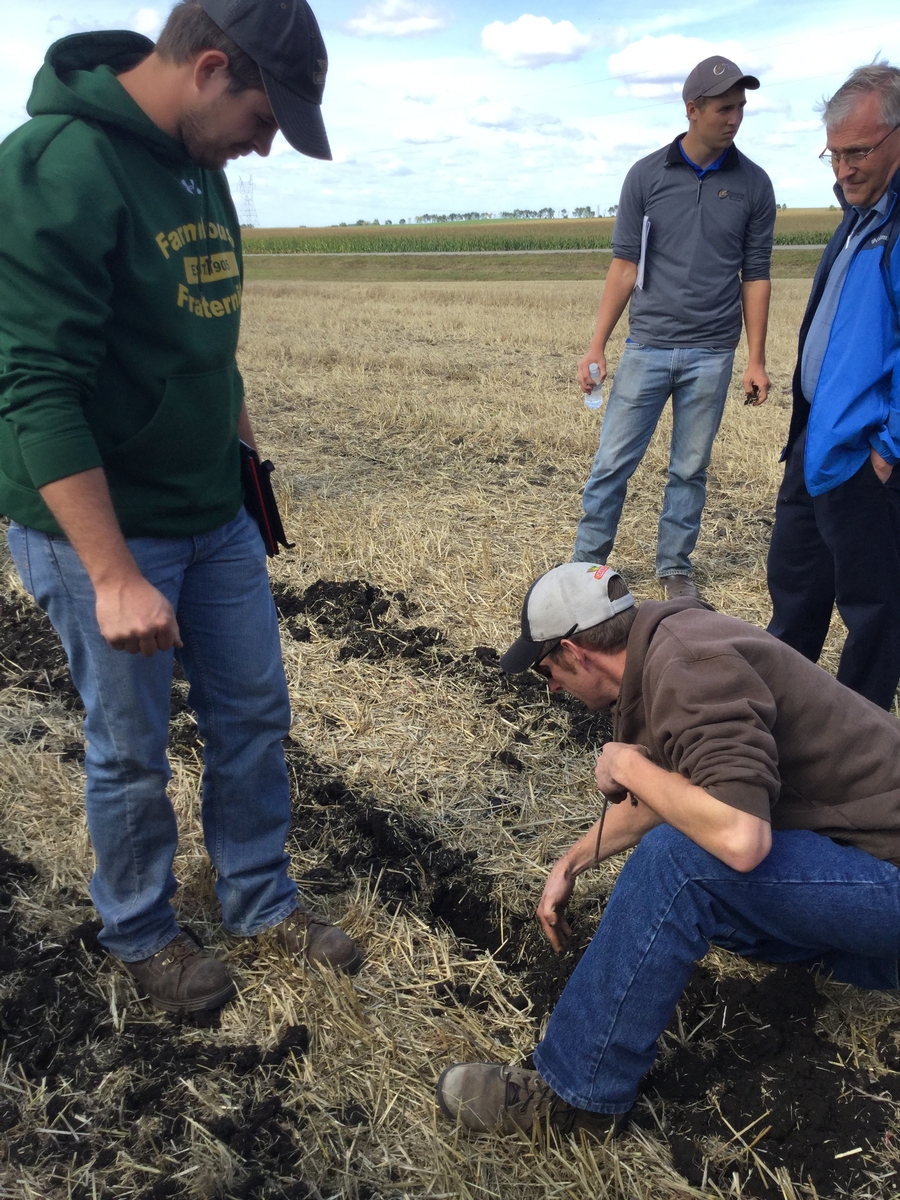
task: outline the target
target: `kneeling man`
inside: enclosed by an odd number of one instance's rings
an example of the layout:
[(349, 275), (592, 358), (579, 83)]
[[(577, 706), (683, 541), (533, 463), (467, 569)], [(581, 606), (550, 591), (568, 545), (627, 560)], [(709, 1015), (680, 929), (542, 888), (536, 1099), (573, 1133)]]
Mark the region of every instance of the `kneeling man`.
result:
[(537, 579), (524, 600), (521, 635), (500, 662), (508, 674), (535, 668), (554, 691), (565, 690), (596, 711), (616, 703), (614, 740), (604, 746), (595, 767), (605, 815), (555, 863), (536, 913), (552, 946), (561, 952), (571, 934), (564, 915), (578, 874), (632, 846), (596, 934), (562, 994), (534, 1056), (536, 1071), (491, 1064), (456, 1064), (445, 1070), (437, 1086), (442, 1111), (471, 1129), (511, 1132), (546, 1123), (561, 1130), (618, 1128), (634, 1103), (641, 1078), (654, 1062), (656, 1047), (696, 963), (713, 945), (769, 963), (801, 963), (863, 988), (897, 988), (900, 936), (900, 722), (767, 633), (688, 598), (636, 605), (620, 575), (606, 567), (570, 562)]

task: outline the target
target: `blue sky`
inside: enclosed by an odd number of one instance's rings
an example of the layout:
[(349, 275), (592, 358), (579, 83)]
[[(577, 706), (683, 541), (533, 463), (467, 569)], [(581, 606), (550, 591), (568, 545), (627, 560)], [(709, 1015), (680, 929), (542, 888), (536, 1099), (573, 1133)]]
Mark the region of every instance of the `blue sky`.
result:
[[(411, 220), (418, 214), (588, 205), (605, 209), (616, 201), (627, 166), (686, 128), (679, 88), (692, 65), (709, 54), (724, 53), (763, 82), (750, 101), (737, 144), (771, 174), (778, 201), (793, 207), (831, 204), (831, 175), (816, 159), (825, 142), (815, 104), (837, 88), (852, 68), (880, 56), (900, 66), (900, 16), (895, 4), (878, 0), (854, 7), (837, 0), (710, 0), (703, 6), (553, 0), (544, 4), (506, 0), (322, 0), (315, 6), (331, 60), (323, 110), (336, 161), (322, 164), (295, 153), (279, 136), (269, 159), (247, 158), (228, 168), (238, 202), (240, 180), (251, 181), (259, 225), (322, 225), (365, 220)], [(135, 6), (127, 0), (80, 0), (76, 21), (68, 0), (4, 0), (6, 38), (0, 46), (0, 136), (23, 121), (30, 82), (50, 41), (71, 31), (132, 27), (154, 37), (168, 10), (168, 2)]]

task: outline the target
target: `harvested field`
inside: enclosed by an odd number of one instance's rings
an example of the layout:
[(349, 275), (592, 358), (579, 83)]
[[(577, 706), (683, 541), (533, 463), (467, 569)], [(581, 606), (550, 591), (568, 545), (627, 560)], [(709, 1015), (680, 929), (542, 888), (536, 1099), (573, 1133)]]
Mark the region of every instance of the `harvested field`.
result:
[[(355, 980), (297, 973), (273, 950), (228, 939), (221, 931), (198, 824), (199, 747), (182, 680), (173, 683), (172, 791), (181, 829), (176, 905), (182, 920), (240, 974), (241, 995), (216, 1018), (179, 1023), (146, 1007), (123, 972), (99, 952), (87, 886), (92, 864), (83, 815), (79, 705), (54, 636), (8, 575), (0, 615), (0, 732), (3, 738), (0, 880), (0, 1126), (5, 1140), (0, 1195), (23, 1200), (325, 1200), (546, 1200), (679, 1200), (702, 1196), (782, 1200), (897, 1196), (900, 1020), (892, 993), (866, 993), (712, 953), (697, 972), (664, 1039), (630, 1133), (615, 1142), (550, 1146), (461, 1135), (435, 1114), (433, 1083), (455, 1059), (527, 1060), (554, 1002), (597, 923), (621, 863), (614, 860), (580, 880), (574, 908), (576, 946), (557, 960), (531, 918), (550, 864), (597, 815), (591, 761), (609, 726), (531, 679), (502, 677), (495, 656), (514, 636), (522, 594), (536, 573), (568, 557), (598, 425), (574, 385), (574, 366), (589, 336), (600, 288), (593, 283), (255, 283), (247, 285), (242, 362), (259, 441), (275, 461), (286, 526), (298, 548), (274, 560), (272, 574), (295, 717), (287, 753), (294, 786), (293, 863), (305, 896), (363, 944), (368, 961)], [(718, 608), (764, 625), (768, 615), (763, 566), (788, 415), (792, 356), (808, 280), (777, 280), (769, 353), (774, 395), (761, 411), (744, 407), (738, 371), (714, 459), (696, 569), (703, 592)], [(640, 599), (657, 595), (652, 560), (669, 434), (664, 423), (632, 484), (614, 559)], [(835, 625), (825, 664), (833, 667), (842, 631)]]

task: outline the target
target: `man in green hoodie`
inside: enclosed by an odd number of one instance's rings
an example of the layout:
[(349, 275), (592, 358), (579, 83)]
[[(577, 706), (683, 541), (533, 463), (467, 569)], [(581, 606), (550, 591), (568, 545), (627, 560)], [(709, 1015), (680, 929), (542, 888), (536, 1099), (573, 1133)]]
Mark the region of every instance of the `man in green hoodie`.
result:
[(29, 102), (30, 120), (0, 145), (0, 510), (11, 518), (9, 542), (23, 582), (57, 628), (85, 706), (87, 819), (97, 863), (90, 890), (104, 924), (100, 939), (164, 1010), (187, 1011), (218, 1007), (235, 993), (228, 970), (178, 927), (172, 907), (177, 827), (166, 787), (170, 775), (166, 754), (173, 658), (182, 663), (204, 744), (202, 822), (226, 929), (250, 937), (271, 929), (283, 947), (309, 964), (353, 971), (362, 957), (345, 933), (299, 909), (284, 847), (290, 819), (289, 788), (282, 746), (291, 718), (261, 534), (242, 506), (239, 439), (254, 444), (235, 358), (242, 298), (240, 228), (222, 169), (230, 158), (269, 151), (277, 129), (303, 154), (331, 158), (320, 110), (327, 60), (318, 25), (304, 0), (182, 0), (173, 10), (156, 46), (134, 33), (77, 34), (51, 46)]

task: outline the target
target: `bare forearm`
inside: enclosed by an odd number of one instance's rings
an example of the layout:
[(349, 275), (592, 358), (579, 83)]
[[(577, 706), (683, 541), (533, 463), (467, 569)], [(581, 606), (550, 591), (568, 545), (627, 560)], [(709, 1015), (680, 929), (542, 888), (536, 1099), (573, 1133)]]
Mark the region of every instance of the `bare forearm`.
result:
[(127, 545), (117, 519), (104, 472), (96, 468), (52, 482), (40, 489), (41, 494), (78, 556), (93, 585), (96, 599), (96, 618), (101, 634), (114, 649), (147, 656), (182, 645), (177, 622), (171, 602), (144, 577)]
[(598, 782), (603, 788), (603, 772), (620, 787), (639, 797), (658, 818), (683, 833), (698, 845), (738, 871), (752, 870), (766, 855), (771, 845), (771, 830), (768, 822), (724, 803), (677, 773), (656, 766), (636, 747), (612, 743), (606, 745), (598, 762)]
[(598, 857), (597, 839), (600, 828), (600, 820), (562, 856), (560, 863), (567, 877), (573, 880), (600, 861), (635, 846), (646, 832), (662, 822), (660, 817), (639, 800), (635, 803), (628, 799), (608, 807), (604, 821)]
[(628, 304), (637, 279), (637, 264), (624, 259), (614, 258), (608, 271), (602, 295), (594, 334), (590, 344), (592, 349), (603, 353), (610, 336)]
[(759, 280), (742, 283), (742, 301), (745, 329), (748, 346), (748, 356), (751, 364), (764, 366), (766, 361), (766, 343), (768, 316), (771, 292), (771, 284), (769, 280)]
[(122, 534), (113, 506), (104, 471), (99, 467), (51, 482), (40, 489), (42, 497), (76, 552), (96, 589), (141, 574)]

